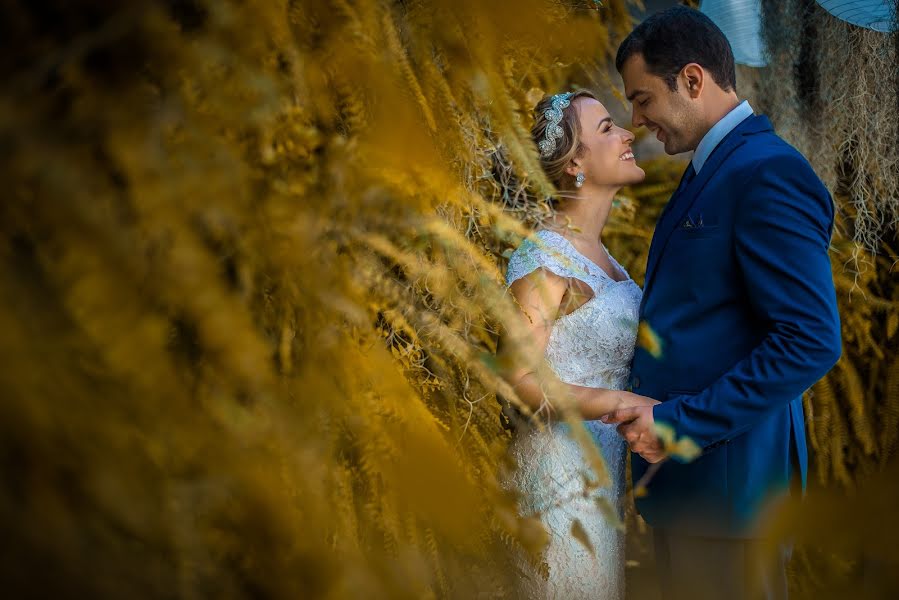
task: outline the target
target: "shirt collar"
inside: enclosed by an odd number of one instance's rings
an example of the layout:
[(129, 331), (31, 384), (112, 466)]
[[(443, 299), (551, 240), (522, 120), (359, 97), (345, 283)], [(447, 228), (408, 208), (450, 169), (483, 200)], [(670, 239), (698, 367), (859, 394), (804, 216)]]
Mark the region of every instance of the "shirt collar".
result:
[(728, 134), (747, 118), (753, 115), (753, 110), (748, 101), (745, 100), (727, 114), (712, 127), (702, 139), (698, 145), (691, 161), (697, 175), (713, 151)]

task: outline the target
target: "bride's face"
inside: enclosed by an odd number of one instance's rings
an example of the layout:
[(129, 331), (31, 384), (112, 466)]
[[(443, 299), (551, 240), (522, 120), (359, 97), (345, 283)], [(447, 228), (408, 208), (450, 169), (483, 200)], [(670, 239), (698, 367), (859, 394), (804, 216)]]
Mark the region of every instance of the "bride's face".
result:
[(614, 124), (606, 108), (599, 101), (584, 97), (576, 100), (574, 104), (578, 112), (580, 127), (580, 140), (584, 147), (584, 153), (575, 160), (578, 164), (571, 174), (582, 171), (586, 178), (585, 182), (597, 186), (623, 186), (641, 182), (646, 174), (637, 164), (631, 146), (634, 136), (631, 132)]

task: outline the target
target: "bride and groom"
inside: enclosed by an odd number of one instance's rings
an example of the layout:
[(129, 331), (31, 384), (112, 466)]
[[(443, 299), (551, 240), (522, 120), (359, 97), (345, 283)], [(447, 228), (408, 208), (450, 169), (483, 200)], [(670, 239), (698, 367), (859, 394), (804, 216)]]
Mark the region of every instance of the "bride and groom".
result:
[[(645, 178), (630, 148), (635, 136), (613, 122), (606, 108), (588, 91), (547, 96), (538, 104), (532, 133), (545, 174), (559, 189), (555, 215), (517, 249), (508, 264), (507, 283), (519, 305), (522, 325), (549, 373), (537, 364), (519, 364), (506, 374), (522, 400), (544, 416), (552, 414), (552, 400), (544, 394), (550, 376), (569, 393), (606, 461), (613, 482), (600, 496), (618, 507), (624, 492), (626, 452), (629, 446), (633, 481), (647, 480), (646, 492), (636, 499), (637, 509), (652, 528), (662, 598), (786, 597), (784, 566), (790, 547), (763, 554), (757, 551), (765, 541), (759, 521), (764, 507), (805, 486), (807, 462), (802, 394), (834, 365), (841, 353), (840, 328), (828, 251), (835, 212), (828, 192), (803, 156), (776, 135), (769, 121), (736, 96), (734, 57), (723, 33), (699, 11), (678, 7), (654, 15), (638, 26), (619, 47), (616, 63), (633, 109), (632, 122), (653, 132), (669, 154), (694, 151), (687, 170), (656, 224), (642, 290), (602, 244), (602, 232), (618, 190)], [(539, 512), (551, 536), (542, 574), (523, 565), (519, 597), (622, 598), (624, 593), (624, 535), (598, 514), (596, 499), (580, 494), (584, 460), (576, 442), (551, 417), (548, 428), (518, 430), (511, 449), (518, 466), (514, 476), (525, 510)], [(702, 453), (690, 462), (668, 455), (656, 432), (659, 423), (696, 442)], [(638, 322), (646, 323), (662, 341), (661, 354), (636, 346)], [(594, 552), (582, 544), (585, 534)]]

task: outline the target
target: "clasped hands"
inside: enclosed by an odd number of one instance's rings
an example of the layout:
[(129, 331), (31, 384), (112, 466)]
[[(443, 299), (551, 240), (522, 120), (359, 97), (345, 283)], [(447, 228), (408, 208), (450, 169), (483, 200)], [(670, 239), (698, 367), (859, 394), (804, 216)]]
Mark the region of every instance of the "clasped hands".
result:
[(663, 443), (656, 434), (653, 413), (653, 406), (660, 403), (656, 400), (628, 392), (621, 391), (620, 400), (616, 409), (600, 418), (602, 422), (610, 424), (618, 424), (617, 431), (627, 442), (631, 451), (639, 455), (649, 463), (659, 463), (666, 457)]

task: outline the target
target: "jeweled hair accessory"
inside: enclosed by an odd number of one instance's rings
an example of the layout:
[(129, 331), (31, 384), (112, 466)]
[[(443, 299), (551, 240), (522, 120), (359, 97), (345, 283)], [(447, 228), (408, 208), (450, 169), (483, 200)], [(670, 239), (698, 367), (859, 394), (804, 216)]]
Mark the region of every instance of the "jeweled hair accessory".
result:
[(545, 131), (545, 137), (538, 145), (541, 157), (546, 157), (550, 156), (556, 148), (556, 144), (557, 140), (563, 137), (563, 131), (559, 124), (563, 118), (563, 114), (562, 110), (570, 105), (571, 92), (567, 92), (554, 95), (551, 102), (551, 107), (544, 112), (544, 115), (548, 121)]

